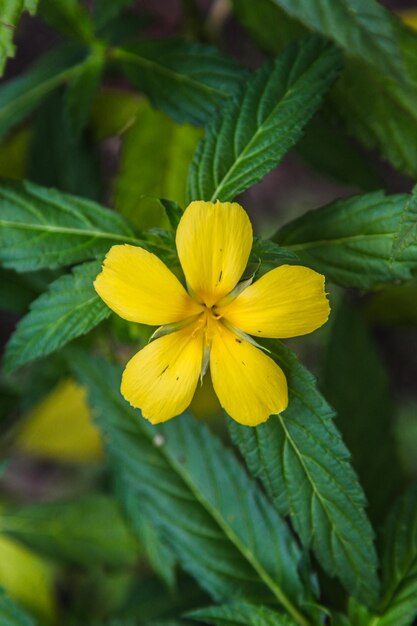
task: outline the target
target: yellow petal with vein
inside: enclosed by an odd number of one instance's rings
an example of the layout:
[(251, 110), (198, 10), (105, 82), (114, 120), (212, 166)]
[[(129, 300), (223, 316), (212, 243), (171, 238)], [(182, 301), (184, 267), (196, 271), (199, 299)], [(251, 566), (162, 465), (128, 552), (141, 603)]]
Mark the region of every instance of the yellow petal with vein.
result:
[(272, 270), (248, 287), (230, 304), (218, 310), (230, 323), (249, 334), (260, 337), (283, 338), (293, 337), (310, 333), (324, 324), (328, 319), (330, 308), (324, 288), (324, 276), (306, 267), (283, 265)]
[(105, 259), (102, 271), (95, 280), (94, 286), (98, 294), (111, 309), (123, 318), (129, 321), (152, 325), (161, 325), (180, 321), (199, 312), (201, 308), (188, 294), (177, 278), (158, 257), (142, 248), (125, 244), (113, 246), (108, 253)]
[(235, 421), (248, 426), (255, 426), (267, 420), (270, 415), (282, 412), (288, 405), (288, 391), (285, 375), (276, 363), (258, 348), (239, 338), (219, 323), (218, 331), (213, 337), (210, 359), (210, 369), (214, 389), (223, 408)]
[(180, 414), (189, 406), (195, 391), (201, 370), (203, 354), (203, 332), (194, 324), (183, 329), (164, 336), (152, 342), (136, 354), (128, 363), (123, 375), (121, 389), (122, 394), (131, 405), (141, 410), (144, 417), (154, 424), (165, 421)]
[(253, 240), (251, 223), (248, 216), (242, 207), (236, 203), (214, 203), (198, 201), (191, 203), (185, 211), (180, 221), (177, 231), (176, 240), (179, 257), (188, 283), (200, 300), (210, 307), (231, 291), (240, 279), (247, 264)]

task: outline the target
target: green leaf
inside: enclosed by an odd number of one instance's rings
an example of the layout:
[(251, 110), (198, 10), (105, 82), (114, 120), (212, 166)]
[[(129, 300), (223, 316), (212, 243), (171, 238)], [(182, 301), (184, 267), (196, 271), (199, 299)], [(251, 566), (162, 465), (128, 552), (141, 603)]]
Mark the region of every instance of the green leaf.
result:
[(257, 275), (262, 274), (271, 269), (285, 263), (293, 263), (298, 261), (297, 255), (293, 252), (282, 247), (275, 242), (268, 239), (263, 239), (258, 237), (254, 237), (249, 262), (258, 266), (256, 270)]
[(172, 229), (176, 231), (180, 220), (183, 214), (183, 210), (177, 202), (169, 200), (163, 198), (159, 200), (164, 208), (170, 224)]
[(18, 508), (8, 508), (0, 514), (0, 531), (33, 549), (52, 558), (89, 568), (93, 566), (118, 567), (132, 566), (136, 561), (139, 550), (137, 543), (126, 526), (114, 501), (108, 497), (100, 494), (92, 494), (73, 501), (64, 501), (30, 505)]
[(0, 262), (6, 267), (21, 271), (30, 271), (43, 268), (54, 268), (89, 259), (106, 253), (111, 245), (118, 243), (141, 243), (134, 238), (131, 229), (120, 215), (93, 202), (51, 189), (44, 188), (29, 182), (19, 183), (2, 183), (0, 190)]
[(121, 371), (102, 361), (96, 361), (84, 354), (72, 354), (70, 359), (76, 375), (89, 391), (90, 400), (98, 425), (106, 436), (111, 465), (116, 473), (121, 470), (129, 480), (128, 487), (140, 502), (145, 512), (174, 552), (182, 565), (216, 599), (242, 598), (278, 602), (292, 614), (298, 623), (304, 626), (310, 623), (300, 608), (307, 597), (298, 573), (301, 554), (286, 525), (234, 457), (208, 429), (187, 414), (158, 427), (152, 426), (142, 418), (140, 412), (129, 407), (119, 393)]
[(89, 119), (95, 96), (99, 88), (105, 64), (105, 48), (100, 44), (96, 44), (92, 49), (79, 72), (70, 83), (66, 95), (66, 112), (71, 131), (75, 136), (79, 135), (86, 125)]
[(403, 210), (408, 198), (405, 194), (387, 196), (382, 192), (374, 192), (364, 195), (340, 200), (314, 211), (309, 212), (283, 227), (276, 236), (278, 242), (283, 246), (297, 253), (302, 263), (324, 274), (331, 280), (346, 287), (373, 288), (383, 283), (409, 279), (417, 267), (417, 242), (407, 247), (393, 261), (391, 252), (394, 238), (398, 230)]
[(35, 621), (19, 606), (10, 598), (5, 593), (0, 587), (0, 619), (2, 626), (35, 626)]
[(142, 100), (136, 114), (136, 121), (123, 135), (119, 172), (115, 181), (115, 207), (140, 229), (159, 226), (169, 226), (164, 207), (159, 202), (155, 202), (155, 198), (169, 198), (183, 206), (185, 202), (185, 185), (188, 168), (201, 133), (190, 125), (178, 125), (162, 113), (153, 109), (146, 101)]
[(376, 575), (377, 561), (373, 543), (373, 532), (365, 513), (363, 492), (349, 463), (349, 454), (333, 422), (334, 413), (317, 389), (314, 378), (296, 359), (292, 352), (278, 342), (271, 341), (267, 344), (272, 356), (285, 371), (289, 388), (289, 406), (282, 414), (273, 416), (264, 424), (254, 428), (245, 427), (229, 420), (229, 426), (233, 439), (240, 449), (252, 473), (260, 479), (282, 515), (290, 513), (292, 522), (304, 545), (313, 549), (316, 556), (329, 575), (338, 577), (347, 589), (366, 603), (375, 602), (378, 586)]
[(262, 606), (258, 606), (247, 604), (236, 603), (224, 605), (208, 607), (202, 609), (198, 609), (187, 614), (187, 617), (199, 621), (217, 626), (295, 626), (297, 623), (287, 616)]
[(13, 43), (13, 36), (21, 16), (24, 11), (29, 11), (32, 15), (36, 12), (37, 0), (2, 0), (0, 8), (0, 78), (3, 74), (7, 58), (15, 56), (15, 47)]
[(408, 247), (416, 244), (417, 240), (417, 186), (415, 186), (412, 191), (410, 196), (404, 206), (399, 224), (398, 230), (394, 237), (392, 249), (392, 256), (393, 260), (404, 251)]
[(39, 12), (42, 18), (52, 27), (71, 39), (75, 39), (87, 43), (91, 42), (94, 38), (92, 22), (87, 9), (80, 0), (40, 0), (39, 5)]
[[(409, 75), (407, 82), (400, 83), (395, 81), (361, 61), (352, 60), (346, 64), (346, 69), (335, 88), (333, 95), (333, 107), (337, 115), (341, 116), (344, 124), (348, 131), (359, 139), (364, 146), (370, 149), (375, 149), (396, 168), (415, 177), (417, 170), (414, 147), (417, 140), (417, 118), (415, 104), (417, 93), (417, 81)], [(414, 59), (417, 52), (417, 40), (410, 50)], [(373, 97), (378, 93), (378, 98)]]
[(188, 200), (230, 200), (257, 182), (273, 169), (284, 155), (299, 140), (303, 128), (320, 105), (323, 96), (336, 78), (340, 69), (340, 55), (336, 48), (316, 36), (312, 36), (290, 46), (275, 61), (264, 64), (246, 83), (239, 93), (219, 111), (207, 128), (205, 137), (200, 143), (190, 169), (188, 184)]
[(383, 555), (382, 571), (383, 577), (383, 587), (382, 616), (371, 622), (374, 626), (411, 626), (417, 616), (417, 486), (413, 485), (398, 502), (388, 519), (385, 534), (385, 547)]
[[(392, 429), (394, 408), (390, 390), (389, 377), (382, 364), (365, 323), (357, 309), (344, 299), (332, 315), (333, 323), (325, 358), (322, 385), (325, 395), (337, 413), (337, 423), (352, 455), (354, 468), (358, 472), (360, 479), (370, 503), (372, 517), (378, 524), (385, 515), (385, 507), (391, 502), (401, 483), (401, 471)], [(381, 475), (386, 473), (385, 480), (381, 483)], [(390, 467), (390, 471), (385, 473), (386, 467)], [(347, 381), (355, 381), (352, 386)]]
[(175, 586), (175, 573), (176, 559), (172, 551), (161, 538), (158, 532), (155, 528), (152, 522), (143, 510), (141, 503), (129, 486), (129, 476), (127, 471), (125, 476), (121, 467), (117, 477), (115, 494), (123, 509), (132, 530), (136, 535), (145, 554), (153, 570), (166, 584), (172, 591)]
[[(415, 103), (417, 95), (417, 74), (415, 60), (417, 52), (417, 34), (410, 29), (403, 26), (399, 20), (394, 20), (395, 38), (400, 48), (404, 67), (390, 77), (385, 69), (386, 56), (381, 54), (381, 68), (377, 68), (365, 54), (361, 59), (352, 57), (346, 58), (345, 69), (332, 92), (330, 99), (334, 117), (340, 117), (343, 127), (357, 137), (365, 146), (377, 150), (397, 168), (415, 177), (417, 173), (417, 163), (415, 157), (415, 147), (417, 140), (417, 120)], [(254, 38), (263, 48), (274, 54), (278, 53), (289, 40), (300, 36), (303, 28), (300, 22), (295, 22), (278, 6), (279, 0), (258, 0), (256, 6), (249, 0), (235, 0), (235, 11)], [(338, 3), (328, 3), (328, 11), (332, 12)], [(292, 4), (294, 10), (298, 11), (299, 5)], [(327, 141), (325, 136), (320, 141)], [(313, 7), (318, 3), (314, 0)], [(343, 153), (342, 147), (338, 153)]]
[(370, 63), (397, 78), (402, 69), (401, 57), (392, 17), (389, 12), (375, 0), (334, 0), (330, 3), (326, 0), (300, 0), (296, 2), (289, 0), (272, 0), (292, 17), (298, 19), (308, 27), (321, 33), (331, 38), (344, 49), (347, 55), (366, 59)]
[(62, 347), (75, 338), (86, 333), (109, 316), (111, 312), (94, 290), (93, 282), (101, 269), (101, 261), (93, 261), (75, 267), (71, 274), (65, 275), (52, 282), (47, 291), (36, 299), (32, 304), (29, 313), (20, 320), (6, 347), (4, 362), (5, 370), (9, 372), (37, 358), (48, 355)]
[(121, 64), (122, 69), (134, 86), (145, 93), (155, 107), (160, 109), (178, 122), (188, 122), (198, 126), (204, 125), (210, 118), (215, 108), (223, 104), (247, 76), (248, 72), (230, 58), (223, 55), (214, 48), (199, 44), (165, 40), (144, 40), (126, 48), (117, 48), (112, 51), (113, 58)]
[(76, 136), (70, 126), (66, 109), (66, 93), (62, 88), (58, 88), (43, 101), (34, 116), (32, 128), (32, 136), (28, 158), (27, 178), (36, 183), (48, 187), (53, 187), (62, 191), (93, 200), (97, 200), (102, 196), (101, 175), (97, 148), (86, 133)]
[(81, 47), (72, 45), (59, 47), (46, 54), (23, 74), (3, 84), (0, 88), (0, 137), (4, 135), (11, 127), (19, 122), (37, 106), (47, 94), (66, 81), (74, 77), (79, 71), (83, 64), (85, 52)]

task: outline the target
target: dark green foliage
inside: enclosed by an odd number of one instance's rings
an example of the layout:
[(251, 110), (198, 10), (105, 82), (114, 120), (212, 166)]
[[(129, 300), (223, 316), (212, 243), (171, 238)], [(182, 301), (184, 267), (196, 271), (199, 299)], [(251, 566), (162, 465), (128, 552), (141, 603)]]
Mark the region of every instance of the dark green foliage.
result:
[(0, 88), (0, 136), (4, 135), (12, 126), (19, 122), (43, 100), (47, 94), (66, 81), (76, 76), (82, 69), (85, 56), (85, 49), (73, 44), (54, 49), (48, 53), (27, 70), (25, 74), (3, 84)]
[[(300, 565), (301, 553), (285, 524), (233, 456), (208, 430), (189, 415), (185, 415), (175, 421), (156, 428), (144, 421), (139, 412), (130, 408), (118, 391), (121, 372), (107, 363), (79, 354), (72, 357), (73, 368), (80, 381), (87, 386), (97, 422), (109, 444), (108, 450), (114, 470), (123, 473), (127, 489), (131, 489), (141, 503), (144, 510), (169, 544), (181, 563), (215, 599), (242, 598), (280, 603), (299, 619), (300, 624), (306, 624), (296, 606), (308, 596), (297, 571)], [(220, 465), (223, 469), (221, 474), (216, 470)]]
[[(353, 465), (358, 472), (371, 506), (371, 512), (376, 520), (383, 518), (387, 504), (391, 501), (401, 483), (399, 459), (397, 457), (393, 435), (393, 417), (394, 411), (393, 400), (391, 396), (389, 379), (364, 321), (359, 311), (345, 299), (334, 313), (332, 330), (325, 358), (322, 384), (325, 395), (337, 412), (337, 423), (353, 456)], [(385, 467), (391, 468), (381, 483), (381, 475), (385, 473)]]
[(154, 106), (162, 110), (179, 122), (189, 122), (200, 126), (207, 122), (216, 107), (223, 104), (247, 76), (247, 72), (233, 61), (210, 47), (178, 41), (143, 40), (126, 48), (118, 48), (113, 51), (113, 56), (119, 63), (133, 85), (146, 93)]
[(372, 289), (382, 283), (411, 278), (414, 271), (417, 267), (417, 242), (412, 242), (392, 259), (392, 245), (399, 228), (402, 215), (408, 200), (407, 195), (397, 195), (387, 196), (382, 192), (376, 192), (365, 195), (339, 200), (313, 212), (309, 212), (283, 227), (276, 236), (278, 243), (295, 252), (303, 263), (322, 273), (332, 281), (346, 287), (355, 287)]
[(38, 551), (56, 559), (89, 568), (91, 562), (101, 566), (116, 567), (133, 565), (139, 553), (139, 548), (130, 532), (125, 525), (115, 501), (100, 494), (93, 494), (78, 500), (27, 506), (18, 508), (11, 508), (2, 513), (1, 522), (1, 531)]
[(54, 268), (89, 259), (107, 252), (112, 244), (125, 242), (136, 243), (131, 229), (125, 221), (116, 213), (87, 200), (25, 182), (21, 184), (11, 183), (2, 183), (0, 190), (0, 260), (4, 266), (19, 271), (31, 271), (43, 268)]
[(364, 511), (365, 499), (349, 462), (349, 454), (333, 422), (334, 413), (317, 388), (313, 377), (296, 359), (294, 355), (280, 343), (271, 341), (267, 344), (272, 356), (283, 369), (287, 378), (290, 393), (289, 408), (280, 415), (271, 416), (265, 424), (251, 429), (229, 420), (229, 426), (233, 439), (243, 454), (251, 472), (259, 477), (281, 514), (290, 514), (295, 528), (304, 544), (312, 548), (324, 568), (330, 575), (339, 577), (350, 593), (360, 598), (366, 603), (376, 602), (378, 584), (376, 576), (377, 561), (373, 543), (373, 532)]
[(57, 350), (73, 339), (86, 333), (110, 315), (111, 311), (98, 296), (93, 287), (93, 281), (102, 268), (99, 260), (77, 266), (71, 273), (60, 277), (49, 285), (48, 290), (33, 302), (28, 313), (19, 323), (6, 348), (4, 365), (6, 370), (10, 371), (36, 358), (43, 357)]
[(318, 37), (312, 37), (291, 46), (273, 62), (262, 66), (228, 104), (220, 110), (206, 130), (206, 135), (200, 143), (190, 169), (188, 184), (188, 200), (194, 199), (229, 201), (265, 176), (300, 137), (303, 127), (318, 108), (324, 94), (334, 82), (340, 70), (340, 56), (336, 49)]

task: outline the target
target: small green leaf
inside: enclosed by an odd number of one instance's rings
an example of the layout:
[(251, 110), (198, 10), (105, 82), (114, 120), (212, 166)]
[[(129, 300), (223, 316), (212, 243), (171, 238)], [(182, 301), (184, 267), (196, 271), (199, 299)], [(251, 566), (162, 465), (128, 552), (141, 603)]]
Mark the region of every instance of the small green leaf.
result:
[(37, 106), (47, 94), (66, 81), (72, 78), (80, 71), (85, 55), (85, 50), (78, 46), (71, 45), (56, 48), (42, 57), (24, 73), (13, 79), (4, 83), (0, 88), (0, 137), (4, 135), (11, 127), (19, 122)]
[(381, 191), (337, 201), (317, 210), (309, 212), (285, 226), (278, 232), (276, 239), (281, 245), (297, 253), (302, 263), (324, 274), (331, 280), (345, 287), (374, 288), (382, 283), (410, 279), (417, 268), (417, 241), (406, 248), (392, 261), (392, 247), (394, 238), (398, 230), (402, 214), (409, 197), (405, 195), (395, 195), (387, 196)]
[(141, 243), (133, 237), (133, 232), (121, 216), (93, 202), (51, 189), (44, 188), (29, 182), (19, 183), (2, 183), (0, 190), (0, 261), (5, 267), (25, 272), (43, 268), (54, 268), (89, 259), (104, 254), (114, 243)]
[(10, 598), (5, 594), (4, 590), (0, 588), (0, 621), (3, 626), (35, 626), (35, 620), (30, 616)]
[(298, 573), (302, 555), (288, 528), (253, 481), (250, 480), (235, 458), (207, 428), (187, 414), (158, 427), (152, 426), (143, 419), (139, 411), (131, 408), (122, 398), (119, 391), (121, 371), (107, 363), (73, 351), (70, 360), (75, 374), (87, 388), (98, 425), (105, 435), (111, 465), (116, 474), (122, 470), (132, 492), (163, 538), (167, 541), (182, 565), (216, 599), (244, 598), (256, 601), (279, 602), (303, 626), (310, 624), (300, 609), (307, 595)]
[(0, 531), (25, 544), (32, 549), (55, 559), (85, 567), (97, 566), (118, 567), (132, 566), (136, 561), (139, 550), (137, 543), (126, 526), (114, 501), (108, 497), (100, 494), (92, 494), (76, 500), (36, 504), (6, 509), (0, 516)]
[(296, 626), (297, 623), (287, 616), (262, 606), (238, 603), (209, 607), (195, 610), (187, 614), (188, 618), (217, 626)]
[(73, 339), (86, 333), (109, 316), (111, 312), (94, 290), (93, 281), (100, 271), (101, 265), (100, 260), (76, 266), (71, 274), (65, 275), (52, 282), (47, 291), (36, 299), (32, 304), (29, 312), (18, 324), (6, 347), (4, 366), (6, 370), (10, 371), (37, 358), (45, 356), (57, 350)]
[(165, 40), (144, 40), (126, 48), (117, 48), (112, 51), (113, 58), (121, 64), (122, 69), (134, 86), (145, 93), (155, 107), (160, 109), (178, 122), (188, 122), (198, 126), (204, 125), (210, 118), (215, 108), (223, 104), (247, 76), (248, 72), (230, 58), (223, 55), (214, 48), (199, 44)]
[(284, 155), (299, 139), (303, 128), (320, 105), (323, 95), (333, 83), (340, 70), (340, 54), (336, 48), (316, 36), (312, 36), (290, 46), (276, 60), (265, 64), (252, 76), (235, 96), (216, 114), (206, 130), (206, 135), (200, 143), (190, 169), (188, 184), (188, 200), (230, 200), (260, 180), (275, 167)]
[(176, 202), (162, 198), (161, 197), (160, 202), (164, 208), (169, 221), (171, 226), (174, 231), (177, 229), (179, 222), (183, 214), (183, 210), (180, 205)]
[(282, 414), (271, 416), (266, 423), (254, 428), (242, 426), (230, 420), (229, 426), (233, 439), (240, 449), (252, 473), (259, 477), (281, 514), (290, 513), (292, 522), (304, 545), (311, 548), (329, 575), (338, 577), (347, 589), (366, 603), (375, 602), (378, 586), (376, 575), (377, 561), (373, 541), (373, 532), (364, 510), (365, 501), (363, 493), (349, 462), (349, 454), (333, 422), (334, 413), (317, 389), (314, 378), (296, 359), (292, 352), (276, 341), (271, 341), (266, 344), (271, 351), (271, 355), (285, 371), (289, 388), (289, 406)]

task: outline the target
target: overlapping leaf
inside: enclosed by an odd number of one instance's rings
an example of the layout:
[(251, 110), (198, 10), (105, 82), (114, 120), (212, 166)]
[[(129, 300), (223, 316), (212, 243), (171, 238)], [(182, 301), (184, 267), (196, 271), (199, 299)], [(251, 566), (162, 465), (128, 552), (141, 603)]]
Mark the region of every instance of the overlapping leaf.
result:
[(110, 315), (111, 311), (98, 296), (93, 287), (93, 281), (100, 271), (101, 267), (100, 261), (93, 261), (76, 267), (71, 274), (60, 277), (51, 284), (46, 292), (40, 296), (32, 303), (30, 311), (19, 323), (14, 333), (7, 344), (4, 363), (5, 369), (9, 371), (34, 359), (50, 354), (60, 348), (73, 339), (86, 333)]
[(155, 107), (159, 108), (179, 122), (188, 122), (198, 125), (204, 125), (210, 118), (215, 108), (223, 104), (249, 73), (230, 58), (223, 55), (213, 48), (199, 44), (176, 41), (146, 40), (134, 44), (128, 48), (118, 48), (113, 50), (112, 55), (120, 63), (123, 70), (133, 85), (145, 93)]
[(273, 0), (279, 6), (285, 10), (289, 15), (298, 19), (307, 26), (331, 38), (336, 42), (350, 55), (364, 58), (385, 71), (389, 70), (393, 76), (397, 77), (402, 66), (400, 53), (393, 21), (388, 11), (375, 0), (333, 0), (329, 2), (325, 0)]
[(375, 601), (378, 587), (376, 575), (377, 562), (373, 542), (373, 532), (365, 514), (363, 493), (349, 462), (349, 454), (333, 422), (333, 412), (317, 389), (312, 375), (300, 364), (289, 350), (277, 342), (271, 342), (268, 346), (272, 351), (272, 355), (283, 368), (287, 377), (290, 396), (288, 409), (280, 415), (272, 416), (266, 423), (255, 428), (249, 428), (230, 421), (230, 429), (234, 440), (239, 446), (252, 473), (260, 478), (282, 514), (290, 513), (293, 524), (305, 546), (310, 546), (323, 566), (330, 575), (338, 577), (349, 591), (367, 603)]
[(116, 472), (122, 471), (128, 482), (126, 486), (139, 499), (143, 509), (168, 542), (183, 566), (217, 599), (243, 598), (279, 602), (302, 624), (308, 624), (300, 609), (307, 595), (298, 575), (301, 554), (287, 527), (270, 504), (246, 474), (233, 455), (204, 427), (187, 414), (162, 426), (154, 427), (144, 421), (139, 411), (130, 409), (119, 393), (120, 371), (107, 363), (95, 361), (85, 355), (73, 355), (71, 361), (76, 373), (89, 390), (91, 403), (96, 415), (98, 424), (105, 434), (112, 466)]
[[(417, 93), (417, 76), (415, 60), (417, 52), (417, 37), (415, 32), (405, 27), (397, 20), (387, 19), (393, 24), (387, 28), (391, 31), (395, 27), (394, 44), (399, 48), (403, 63), (397, 71), (391, 72), (398, 61), (398, 55), (390, 56), (387, 51), (375, 55), (378, 46), (383, 43), (382, 30), (377, 28), (375, 34), (367, 34), (365, 44), (375, 50), (370, 56), (361, 45), (344, 46), (340, 31), (345, 29), (354, 35), (355, 11), (352, 11), (348, 19), (335, 25), (324, 19), (327, 13), (335, 14), (349, 10), (349, 2), (337, 2), (327, 3), (321, 19), (309, 22), (309, 26), (333, 38), (345, 47), (347, 55), (344, 72), (331, 94), (332, 108), (337, 117), (341, 116), (344, 127), (368, 147), (376, 149), (397, 168), (414, 176), (417, 172), (414, 146), (417, 140), (417, 121), (415, 104)], [(289, 0), (261, 0), (255, 5), (249, 0), (237, 0), (234, 5), (236, 14), (259, 44), (273, 54), (277, 54), (288, 41), (300, 36), (304, 30), (301, 22), (296, 21), (283, 11), (281, 7), (288, 9), (289, 13), (302, 19), (300, 8), (307, 3), (294, 3)], [(361, 0), (359, 11), (366, 22), (369, 5)], [(322, 1), (314, 0), (309, 6), (309, 10), (314, 11)], [(382, 20), (386, 23), (387, 13), (379, 6), (376, 11), (381, 13)], [(390, 46), (394, 41), (390, 35), (386, 43)], [(374, 2), (370, 14), (376, 10)], [(365, 34), (364, 29), (358, 43)], [(326, 141), (325, 135), (320, 141)]]
[(130, 228), (121, 216), (90, 201), (49, 189), (26, 182), (22, 183), (3, 183), (0, 187), (0, 263), (6, 267), (21, 271), (30, 271), (43, 268), (54, 268), (89, 259), (104, 253), (115, 243), (137, 243)]
[(303, 128), (317, 109), (324, 94), (335, 80), (340, 70), (340, 56), (336, 48), (315, 35), (287, 48), (275, 61), (266, 64), (247, 81), (245, 87), (219, 111), (206, 130), (206, 135), (200, 143), (190, 169), (188, 184), (188, 200), (230, 200), (258, 181), (277, 165), (282, 156), (299, 140)]
[(331, 280), (343, 286), (349, 287), (372, 288), (381, 283), (409, 279), (417, 268), (417, 241), (411, 243), (392, 259), (392, 247), (394, 238), (398, 231), (402, 214), (408, 199), (407, 195), (395, 195), (387, 196), (382, 192), (375, 192), (366, 195), (343, 199), (306, 214), (283, 227), (277, 235), (277, 242), (289, 249), (296, 252), (302, 262), (327, 276)]

